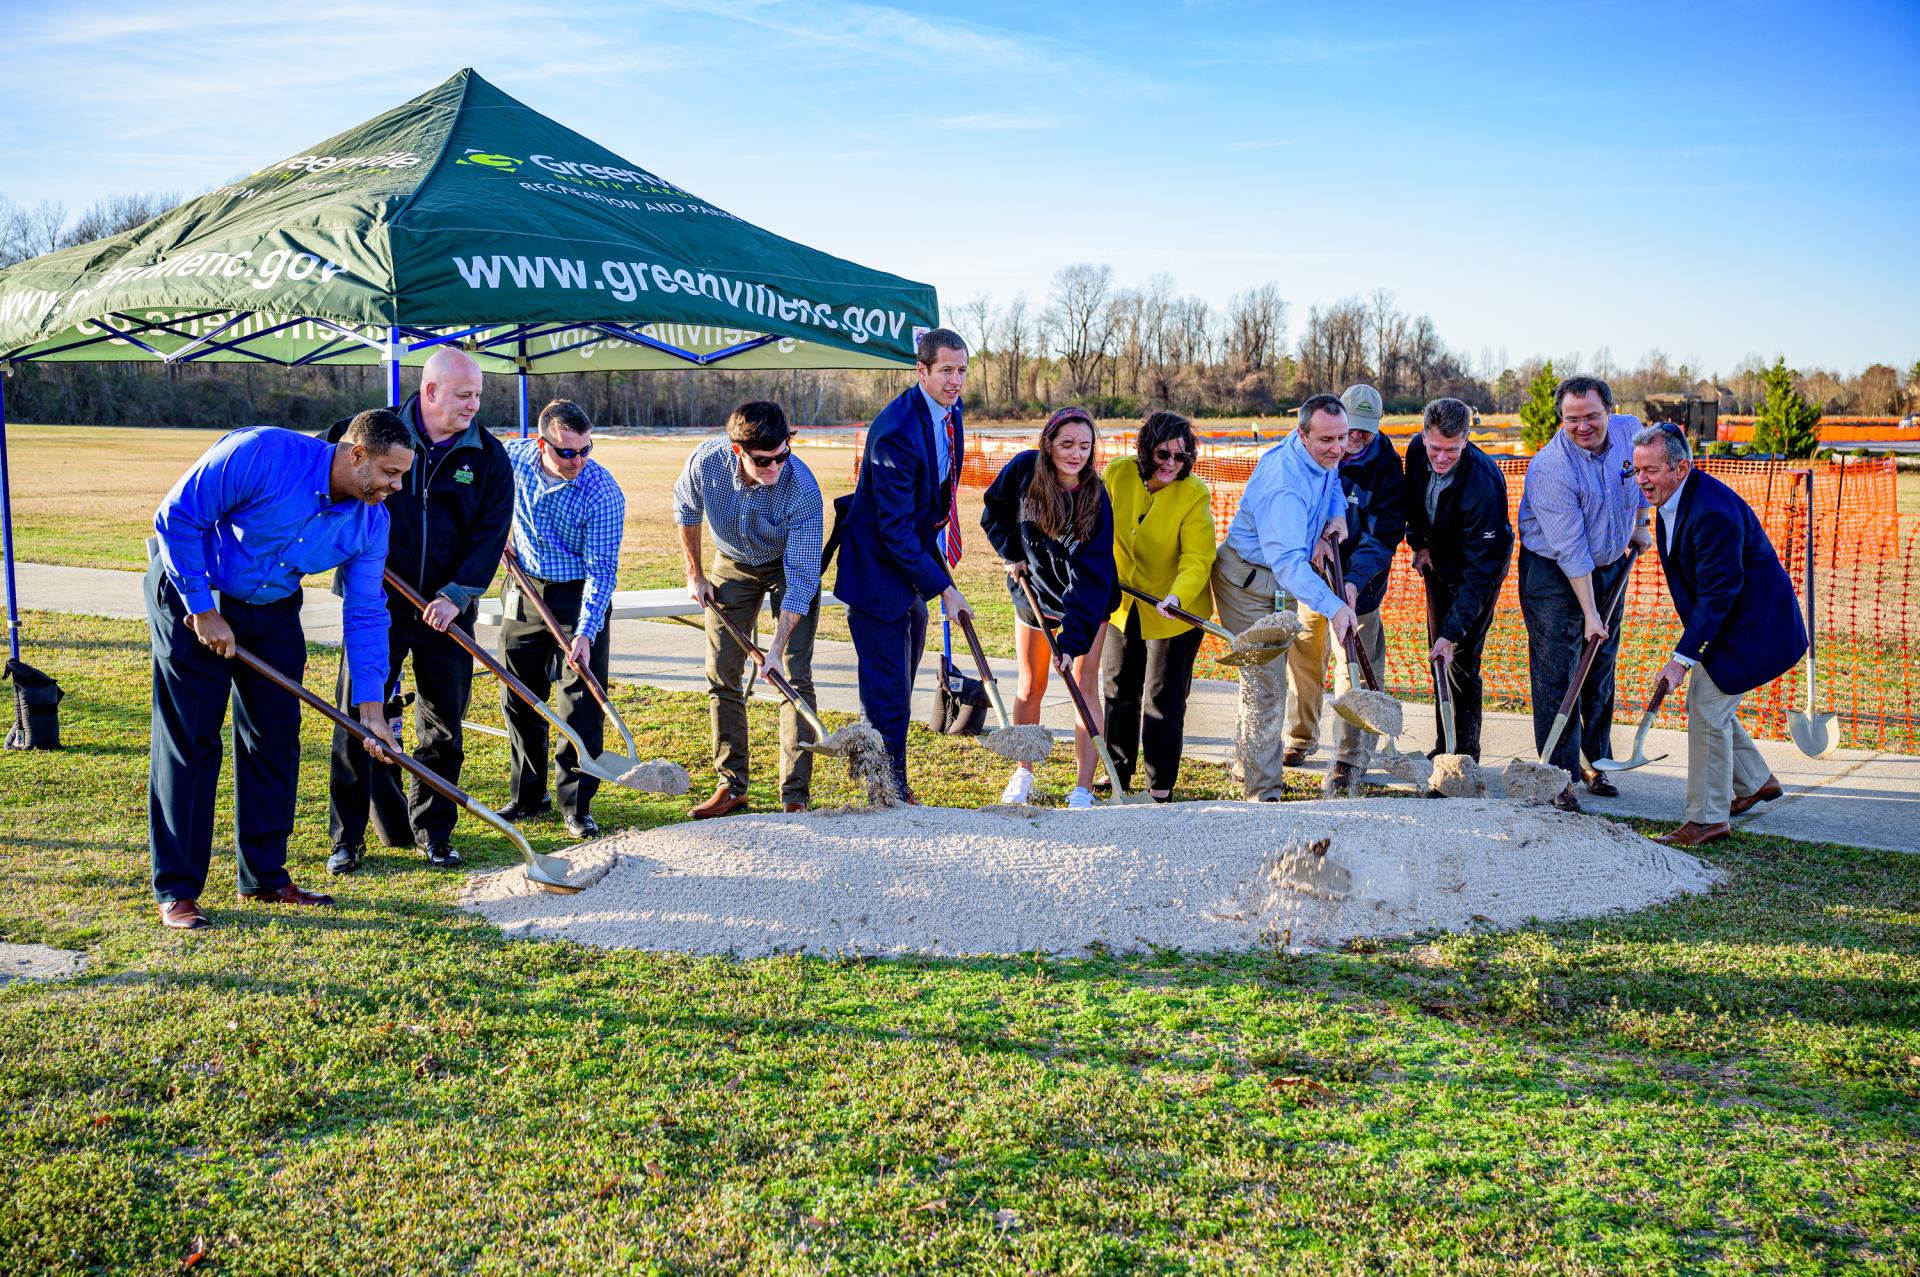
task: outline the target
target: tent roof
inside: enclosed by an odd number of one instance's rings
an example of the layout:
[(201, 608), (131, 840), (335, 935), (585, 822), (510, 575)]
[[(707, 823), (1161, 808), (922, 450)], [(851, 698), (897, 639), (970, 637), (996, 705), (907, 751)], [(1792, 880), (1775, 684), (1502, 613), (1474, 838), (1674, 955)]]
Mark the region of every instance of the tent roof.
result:
[(911, 363), (916, 333), (937, 321), (933, 288), (851, 263), (762, 230), (558, 124), (464, 70), (430, 92), (316, 146), (181, 206), (131, 231), (0, 269), (0, 360), (259, 360), (283, 364), (375, 362), (385, 357), (391, 328), (407, 363), (452, 340), (475, 351), (489, 371), (719, 367), (738, 368), (887, 367)]

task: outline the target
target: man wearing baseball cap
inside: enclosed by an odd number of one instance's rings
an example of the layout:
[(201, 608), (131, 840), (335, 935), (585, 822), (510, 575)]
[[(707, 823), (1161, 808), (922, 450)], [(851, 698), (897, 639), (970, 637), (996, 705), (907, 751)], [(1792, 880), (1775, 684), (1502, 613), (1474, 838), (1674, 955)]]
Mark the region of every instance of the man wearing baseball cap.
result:
[[(1384, 642), (1380, 609), (1388, 584), (1390, 565), (1405, 530), (1400, 498), (1404, 481), (1401, 458), (1389, 439), (1380, 432), (1383, 401), (1375, 387), (1357, 383), (1341, 395), (1349, 431), (1338, 475), (1346, 499), (1349, 536), (1339, 549), (1349, 599), (1358, 617), (1358, 638), (1377, 670), (1384, 667)], [(1286, 766), (1298, 766), (1318, 748), (1326, 661), (1334, 649), (1327, 618), (1302, 603), (1297, 612), (1305, 628), (1286, 658), (1293, 695), (1287, 722)], [(1376, 740), (1373, 735), (1336, 716), (1333, 728), (1334, 760), (1322, 782), (1322, 794), (1329, 797), (1357, 791)], [(1342, 655), (1335, 658), (1335, 692), (1348, 691), (1353, 679)]]

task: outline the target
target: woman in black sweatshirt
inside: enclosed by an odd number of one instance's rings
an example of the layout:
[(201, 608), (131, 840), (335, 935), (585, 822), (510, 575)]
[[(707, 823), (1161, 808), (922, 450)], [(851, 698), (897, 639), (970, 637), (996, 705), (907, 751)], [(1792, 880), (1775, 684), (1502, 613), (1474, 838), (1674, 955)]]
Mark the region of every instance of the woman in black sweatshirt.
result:
[[(984, 497), (981, 525), (1005, 564), (1017, 619), (1015, 633), (1019, 672), (1014, 717), (1016, 723), (1038, 723), (1050, 663), (1046, 641), (1019, 585), (1024, 576), (1056, 630), (1061, 655), (1050, 664), (1079, 685), (1098, 724), (1101, 656), (1106, 619), (1121, 601), (1113, 553), (1112, 509), (1096, 463), (1096, 434), (1093, 419), (1085, 409), (1074, 407), (1055, 412), (1042, 432), (1037, 449), (1020, 452), (1002, 469)], [(1078, 725), (1075, 734), (1078, 781), (1067, 802), (1070, 808), (1090, 808), (1096, 756), (1085, 725)], [(1018, 764), (1003, 793), (1002, 802), (1026, 803), (1034, 783), (1030, 764)]]

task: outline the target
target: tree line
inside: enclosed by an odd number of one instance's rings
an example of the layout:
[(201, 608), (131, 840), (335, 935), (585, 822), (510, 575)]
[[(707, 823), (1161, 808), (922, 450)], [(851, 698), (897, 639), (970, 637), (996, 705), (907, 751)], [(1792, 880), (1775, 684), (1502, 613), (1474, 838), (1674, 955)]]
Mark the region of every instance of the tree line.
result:
[[(1450, 395), (1488, 413), (1518, 413), (1545, 369), (1602, 376), (1629, 409), (1660, 392), (1718, 397), (1724, 412), (1751, 413), (1763, 406), (1774, 361), (1752, 354), (1724, 376), (1652, 350), (1631, 367), (1615, 361), (1610, 349), (1509, 360), (1505, 351), (1470, 354), (1447, 345), (1429, 315), (1404, 312), (1388, 288), (1307, 307), (1304, 317), (1274, 282), (1248, 287), (1217, 307), (1158, 272), (1137, 285), (1120, 284), (1109, 265), (1082, 262), (1060, 268), (1038, 302), (1021, 293), (1002, 303), (984, 292), (948, 309), (944, 321), (967, 338), (975, 361), (966, 399), (974, 418), (1025, 419), (1068, 403), (1086, 404), (1100, 416), (1130, 418), (1164, 406), (1198, 417), (1282, 415), (1310, 394), (1366, 381), (1381, 391), (1390, 412), (1413, 412), (1433, 396)], [(126, 364), (25, 364), (6, 386), (10, 418), (29, 421), (168, 426), (279, 423), (312, 430), (381, 397), (385, 373), (377, 368), (197, 364), (187, 367)], [(798, 424), (822, 424), (869, 419), (898, 390), (898, 374), (857, 371), (737, 372), (707, 369), (663, 372), (600, 372), (540, 376), (532, 385), (537, 404), (555, 396), (575, 399), (599, 422), (638, 429), (718, 426), (735, 404), (750, 398), (778, 398)], [(181, 202), (175, 193), (110, 195), (74, 216), (51, 201), (29, 208), (0, 196), (0, 266), (137, 227)], [(1920, 407), (1920, 360), (1903, 371), (1879, 362), (1851, 375), (1818, 368), (1792, 372), (1794, 391), (1829, 415), (1897, 415)], [(484, 414), (491, 425), (513, 420), (512, 396), (493, 391)]]

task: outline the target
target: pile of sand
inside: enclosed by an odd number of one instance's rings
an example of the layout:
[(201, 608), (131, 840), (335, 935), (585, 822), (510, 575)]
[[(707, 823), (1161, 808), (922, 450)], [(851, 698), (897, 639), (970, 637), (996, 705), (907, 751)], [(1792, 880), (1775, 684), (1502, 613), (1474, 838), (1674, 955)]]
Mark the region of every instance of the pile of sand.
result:
[(611, 836), (576, 851), (570, 881), (592, 884), (573, 897), (540, 893), (514, 868), (470, 879), (462, 900), (514, 936), (569, 939), (598, 946), (757, 956), (786, 951), (876, 954), (1078, 953), (1096, 940), (1120, 951), (1154, 945), (1199, 950), (1242, 949), (1288, 933), (1295, 947), (1332, 946), (1347, 938), (1464, 928), (1479, 915), (1501, 926), (1635, 909), (1713, 885), (1721, 876), (1705, 863), (1600, 818), (1486, 800), (1367, 799), (1280, 804), (1188, 803), (1083, 811), (1003, 806), (972, 810), (915, 807), (739, 816)]

